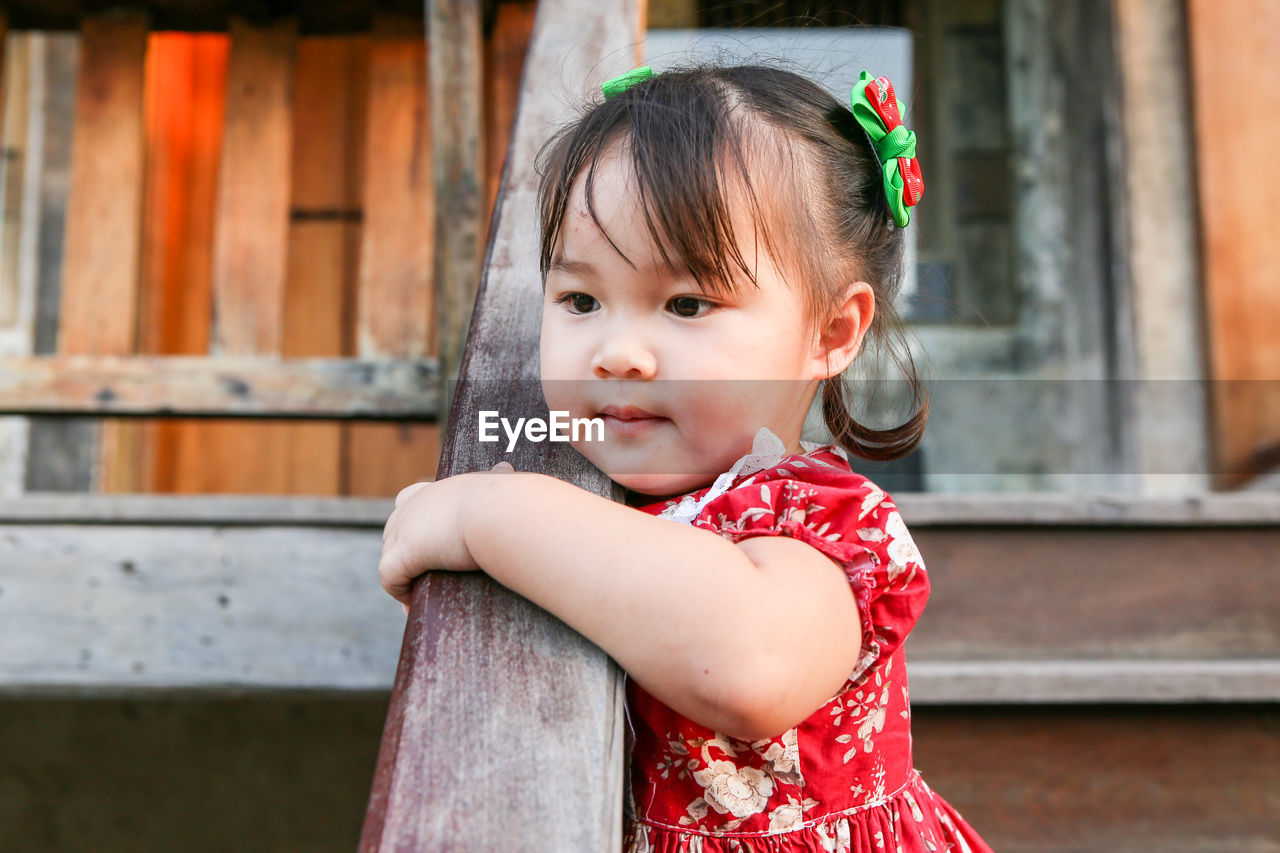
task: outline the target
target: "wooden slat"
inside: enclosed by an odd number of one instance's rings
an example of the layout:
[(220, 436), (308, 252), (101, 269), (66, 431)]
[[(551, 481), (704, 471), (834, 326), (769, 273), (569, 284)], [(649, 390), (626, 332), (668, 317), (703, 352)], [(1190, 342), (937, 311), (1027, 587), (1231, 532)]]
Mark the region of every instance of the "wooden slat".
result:
[[(374, 11), (381, 10), (399, 14), (412, 13), (421, 9), (420, 0), (309, 0), (300, 3), (226, 2), (196, 2), (189, 0), (138, 0), (137, 5), (146, 7), (153, 16), (155, 30), (226, 31), (229, 24), (229, 10), (243, 9), (258, 15), (284, 8), (298, 16), (299, 33), (309, 35), (347, 35), (368, 31)], [(76, 28), (83, 14), (100, 9), (104, 4), (98, 0), (6, 0), (13, 28), (51, 30)]]
[[(615, 851), (620, 847), (623, 782), (623, 690), (619, 672), (600, 649), (546, 613), (479, 574), (428, 573), (416, 586), (361, 842), (361, 850), (442, 848), (461, 839), (476, 849), (571, 850)], [(602, 4), (585, 0), (542, 0), (526, 60), (515, 130), (452, 411), (455, 420), (440, 463), (442, 476), (486, 468), (498, 460), (491, 446), (466, 440), (463, 425), (482, 407), (515, 412), (545, 407), (537, 383), (517, 381), (536, 378), (540, 291), (536, 229), (529, 226), (538, 183), (533, 161), (538, 148), (564, 114), (565, 103), (549, 79), (588, 81), (622, 72), (634, 63), (638, 9), (631, 0)], [(610, 492), (608, 480), (573, 451), (556, 444), (551, 452), (529, 450), (512, 460), (519, 469), (549, 472), (603, 495)], [(511, 763), (492, 745), (519, 742), (520, 760)], [(450, 35), (433, 28), (433, 48)], [(537, 720), (539, 737), (529, 738), (529, 720)]]
[[(213, 254), (211, 356), (283, 353), (293, 124), (292, 109), (296, 40), (294, 19), (285, 17), (260, 26), (235, 17), (230, 24), (226, 103), (219, 171)], [(189, 441), (181, 448), (179, 488), (187, 492), (287, 493), (298, 488), (288, 455), (291, 436), (289, 424), (225, 424), (192, 424)]]
[[(393, 506), (389, 499), (241, 496), (34, 494), (0, 500), (0, 563), (9, 570), (0, 581), (0, 648), (24, 650), (0, 659), (0, 693), (55, 689), (97, 693), (140, 690), (309, 689), (384, 689), (391, 685), (393, 656), (404, 622), (384, 619), (375, 569), (382, 527)], [(1075, 545), (1027, 526), (967, 527), (938, 515), (912, 523), (934, 580), (931, 601), (907, 646), (913, 701), (920, 706), (944, 704), (1280, 702), (1280, 639), (1274, 617), (1275, 573), (1264, 561), (1279, 550), (1252, 527), (1203, 525), (1182, 532), (1173, 522), (1155, 531), (1110, 520), (1075, 528)], [(336, 636), (331, 602), (291, 611), (276, 637), (265, 621), (300, 570), (358, 586), (359, 605), (342, 623), (350, 656), (337, 664), (298, 653), (284, 631), (329, 642)], [(188, 630), (193, 607), (199, 620), (203, 599), (191, 599), (192, 589), (216, 588), (241, 604), (251, 620), (210, 623), (198, 635)], [(255, 631), (279, 675), (292, 646), (297, 670), (274, 681), (258, 669), (238, 633)], [(66, 669), (73, 639), (96, 630), (92, 667)], [(201, 661), (186, 674), (166, 663), (132, 674), (128, 656), (135, 647), (146, 659)], [(300, 541), (320, 535), (328, 545), (320, 555)], [(239, 650), (212, 663), (205, 660), (210, 648)], [(9, 578), (21, 578), (24, 599), (16, 605)], [(162, 561), (165, 571), (141, 571), (145, 560)], [(31, 646), (30, 625), (39, 622), (41, 643)], [(1229, 496), (1214, 496), (1224, 508), (1240, 503)], [(9, 619), (8, 607), (19, 607), (22, 618)], [(198, 574), (217, 565), (216, 580)], [(305, 569), (288, 561), (306, 558)], [(1010, 529), (1024, 538), (1010, 542)]]
[(213, 268), (214, 321), (211, 349), (214, 354), (275, 354), (282, 350), (287, 236), (292, 152), (292, 100), (295, 39), (294, 22), (288, 18), (268, 27), (253, 26), (235, 18), (232, 23)]
[[(0, 198), (3, 202), (3, 221), (0, 225), (0, 356), (31, 354), (34, 345), (35, 279), (38, 225), (39, 169), (42, 164), (43, 131), (41, 95), (44, 81), (42, 45), (33, 46), (31, 36), (17, 35), (11, 44), (5, 45), (5, 14), (0, 10), (0, 113), (3, 117), (3, 159), (0, 163)], [(4, 418), (0, 420), (0, 494), (17, 494), (23, 491), (28, 453), (29, 422), (19, 418)]]
[(912, 714), (913, 756), (927, 783), (961, 813), (995, 850), (1028, 853), (1078, 853), (1084, 851), (1156, 851), (1172, 853), (1280, 853), (1280, 814), (1275, 798), (1280, 786), (1280, 732), (1275, 705), (1069, 708), (921, 708)]
[(486, 164), (486, 200), (484, 222), (490, 223), (511, 139), (511, 132), (514, 122), (523, 66), (533, 28), (537, 4), (536, 0), (503, 0), (496, 5), (493, 32), (485, 44), (485, 71), (484, 75), (486, 134), (484, 149)]
[[(224, 34), (153, 33), (149, 40), (146, 87), (147, 144), (146, 209), (142, 274), (139, 351), (150, 354), (203, 355), (209, 351), (213, 242), (218, 170), (225, 105), (228, 41)], [(175, 420), (156, 420), (141, 423), (141, 481), (147, 490), (170, 492), (180, 490), (182, 449), (201, 440), (190, 424)]]
[[(67, 354), (125, 354), (134, 352), (137, 344), (137, 316), (143, 204), (143, 89), (147, 18), (141, 13), (123, 12), (87, 17), (82, 27), (81, 55), (72, 152), (71, 185), (65, 230), (58, 349)], [(137, 425), (108, 423), (100, 430), (97, 486), (106, 491), (132, 491), (138, 489)]]
[[(360, 234), (360, 154), (363, 144), (368, 53), (366, 37), (307, 37), (298, 42), (293, 127), (292, 220), (289, 231), (289, 257), (283, 351), (286, 357), (352, 354), (352, 308)], [(313, 494), (341, 494), (344, 489), (344, 424), (289, 424), (286, 450), (291, 490)]]
[(63, 356), (59, 357), (0, 358), (0, 414), (64, 414), (337, 418), (406, 419), (433, 419), (439, 412), (438, 368), (433, 359), (399, 360), (363, 360), (339, 358), (282, 359), (251, 356), (188, 357), (184, 356), (150, 357)]
[(6, 693), (95, 692), (250, 689), (271, 690), (386, 690), (405, 621), (400, 608), (378, 586), (376, 569), (381, 543), (380, 530), (289, 523), (236, 527), (197, 525), (175, 521), (164, 525), (121, 522), (103, 525), (4, 523), (1, 551), (7, 570), (0, 584), (0, 631), (5, 651), (0, 668), (0, 691)]
[(445, 379), (452, 380), (462, 359), (465, 336), (475, 298), (483, 248), (484, 163), (483, 70), (480, 5), (470, 0), (425, 0), (428, 29), (433, 38), (429, 59), (431, 150), (436, 198), (434, 268), (435, 318), (438, 341), (436, 349)]
[[(427, 112), (426, 54), (421, 17), (381, 15), (376, 19), (369, 46), (368, 105), (363, 133), (363, 218), (355, 305), (356, 351), (362, 357), (418, 358), (433, 353), (431, 272), (433, 260), (433, 182), (430, 164), (430, 130)], [(435, 424), (417, 425), (346, 425), (345, 481), (349, 495), (392, 496), (409, 482), (434, 476), (439, 455), (439, 429)]]
[[(1245, 0), (1226, 4), (1192, 0), (1187, 5), (1197, 156), (1207, 340), (1212, 379), (1214, 453), (1222, 485), (1237, 485), (1257, 473), (1280, 466), (1280, 339), (1274, 319), (1280, 315), (1280, 243), (1276, 242), (1274, 218), (1257, 210), (1280, 193), (1280, 165), (1273, 155), (1273, 140), (1280, 132), (1280, 7), (1267, 0)], [(1250, 132), (1237, 141), (1223, 129), (1238, 125), (1242, 116), (1249, 116)]]
[[(1203, 492), (1210, 488), (1205, 386), (1202, 381), (1207, 371), (1203, 338), (1203, 299), (1198, 265), (1194, 154), (1187, 68), (1187, 35), (1184, 5), (1166, 0), (1119, 0), (1113, 7), (1123, 106), (1119, 145), (1124, 163), (1124, 220), (1116, 224), (1128, 243), (1127, 299), (1132, 305), (1132, 324), (1117, 323), (1121, 353), (1130, 353), (1133, 361), (1116, 372), (1125, 377), (1180, 381), (1180, 394), (1135, 393), (1129, 411), (1137, 440), (1133, 450), (1136, 471), (1156, 471), (1166, 459), (1186, 460), (1184, 475), (1142, 475), (1141, 490), (1149, 494)], [(1140, 383), (1142, 388), (1175, 383)]]
[(1172, 527), (1018, 527), (922, 528), (904, 511), (929, 570), (935, 594), (910, 639), (912, 653), (935, 659), (1189, 658), (1280, 657), (1280, 619), (1276, 619), (1276, 603), (1280, 601), (1280, 574), (1275, 563), (1280, 552), (1280, 524), (1238, 528)]

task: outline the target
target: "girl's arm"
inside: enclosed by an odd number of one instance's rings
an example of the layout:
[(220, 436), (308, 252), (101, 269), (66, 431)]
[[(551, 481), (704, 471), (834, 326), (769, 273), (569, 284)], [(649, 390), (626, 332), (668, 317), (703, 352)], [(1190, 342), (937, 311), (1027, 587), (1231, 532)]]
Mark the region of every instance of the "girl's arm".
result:
[(840, 566), (810, 546), (786, 537), (757, 537), (735, 544), (711, 532), (660, 519), (545, 475), (523, 473), (479, 476), (458, 507), (461, 539), (474, 562), (500, 583), (551, 612), (604, 649), (647, 691), (682, 715), (713, 729), (748, 741), (773, 736), (800, 722), (833, 696), (855, 666), (860, 649), (859, 614), (848, 582)]

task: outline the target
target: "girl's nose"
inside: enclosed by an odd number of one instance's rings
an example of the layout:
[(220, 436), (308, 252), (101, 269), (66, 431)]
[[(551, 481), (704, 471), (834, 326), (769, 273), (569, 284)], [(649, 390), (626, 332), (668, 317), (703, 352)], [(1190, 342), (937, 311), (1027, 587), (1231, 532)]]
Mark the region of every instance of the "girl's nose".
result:
[(598, 348), (592, 362), (591, 368), (594, 375), (599, 378), (652, 379), (656, 375), (657, 365), (656, 357), (652, 349), (632, 335), (615, 334), (607, 337)]

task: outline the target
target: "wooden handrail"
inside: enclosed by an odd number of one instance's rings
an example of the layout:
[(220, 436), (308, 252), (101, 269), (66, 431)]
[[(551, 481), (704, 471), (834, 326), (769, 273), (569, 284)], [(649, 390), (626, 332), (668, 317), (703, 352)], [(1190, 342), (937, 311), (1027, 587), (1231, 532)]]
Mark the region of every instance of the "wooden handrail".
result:
[[(429, 573), (416, 585), (361, 841), (360, 850), (430, 850), (615, 851), (620, 848), (623, 783), (623, 684), (620, 671), (601, 650), (552, 616), (478, 573), (458, 574)], [(540, 290), (537, 255), (535, 154), (578, 93), (566, 93), (565, 80), (575, 86), (622, 72), (635, 63), (639, 21), (637, 0), (541, 0), (525, 65), (518, 111), (439, 470), (440, 477), (489, 467), (499, 459), (495, 446), (466, 440), (459, 424), (473, 422), (479, 408), (514, 411), (545, 407), (536, 386)], [(510, 454), (516, 468), (553, 474), (603, 495), (611, 494), (611, 482), (571, 449), (551, 444), (552, 450)], [(450, 36), (433, 31), (433, 45)]]

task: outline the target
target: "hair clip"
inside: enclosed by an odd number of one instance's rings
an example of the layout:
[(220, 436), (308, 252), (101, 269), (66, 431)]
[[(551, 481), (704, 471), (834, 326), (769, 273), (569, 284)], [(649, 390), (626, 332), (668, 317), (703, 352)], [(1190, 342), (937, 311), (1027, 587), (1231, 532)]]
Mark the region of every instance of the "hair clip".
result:
[(602, 90), (605, 98), (610, 99), (628, 89), (634, 85), (653, 76), (653, 72), (650, 66), (646, 65), (634, 69), (605, 81), (602, 85)]
[(918, 203), (924, 192), (924, 184), (916, 152), (916, 135), (903, 124), (899, 105), (888, 77), (872, 78), (868, 71), (862, 71), (851, 93), (851, 108), (854, 116), (867, 135), (881, 165), (887, 199), (896, 224), (902, 228), (910, 222), (910, 207)]

